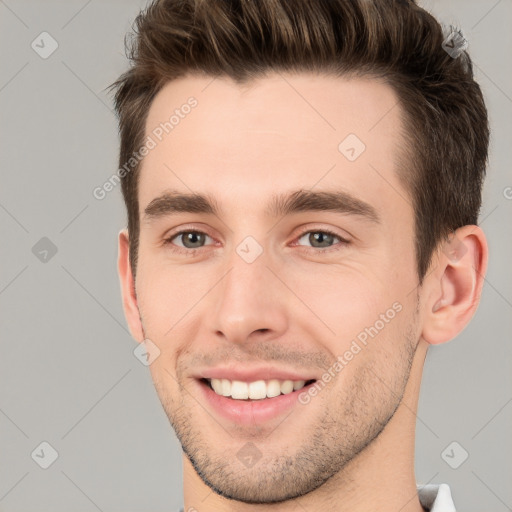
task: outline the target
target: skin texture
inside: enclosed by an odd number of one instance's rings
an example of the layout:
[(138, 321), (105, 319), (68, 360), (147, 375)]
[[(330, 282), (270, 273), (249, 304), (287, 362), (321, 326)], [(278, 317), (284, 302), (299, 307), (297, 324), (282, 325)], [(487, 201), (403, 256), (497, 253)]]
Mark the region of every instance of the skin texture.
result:
[[(153, 100), (146, 126), (147, 135), (193, 95), (199, 103), (144, 159), (139, 182), (140, 244), (136, 283), (130, 270), (127, 231), (119, 233), (119, 270), (124, 309), (133, 337), (140, 342), (149, 337), (161, 354), (149, 367), (157, 393), (183, 447), (185, 510), (212, 511), (314, 510), (419, 512), (423, 510), (418, 500), (414, 470), (414, 435), (421, 376), (428, 345), (450, 341), (465, 327), (477, 308), (487, 264), (487, 243), (480, 227), (466, 225), (455, 232), (460, 254), (455, 258), (443, 244), (435, 255), (423, 285), (419, 288), (414, 249), (413, 208), (408, 194), (396, 176), (394, 164), (401, 141), (400, 107), (391, 88), (374, 80), (337, 78), (307, 74), (275, 74), (242, 87), (225, 78), (188, 76), (168, 83)], [(297, 404), (288, 415), (264, 423), (242, 426), (219, 417), (201, 395), (195, 375), (196, 369), (219, 366), (241, 367), (267, 364), (320, 378), (361, 332), (372, 325), (396, 303), (402, 308), (307, 405)], [(358, 216), (326, 211), (303, 212), (275, 218), (264, 213), (270, 195), (298, 190), (346, 191), (374, 207), (381, 219), (380, 225)], [(214, 196), (223, 214), (179, 213), (145, 222), (144, 208), (168, 189)], [(367, 147), (353, 163), (338, 150), (339, 143), (353, 132)], [(256, 239), (264, 252), (249, 265), (235, 250), (248, 235)], [(250, 441), (257, 447), (262, 457), (250, 468), (243, 466), (236, 453)], [(208, 235), (193, 244), (181, 235), (165, 243), (178, 229), (200, 230)], [(314, 233), (334, 230), (336, 236), (315, 244)]]

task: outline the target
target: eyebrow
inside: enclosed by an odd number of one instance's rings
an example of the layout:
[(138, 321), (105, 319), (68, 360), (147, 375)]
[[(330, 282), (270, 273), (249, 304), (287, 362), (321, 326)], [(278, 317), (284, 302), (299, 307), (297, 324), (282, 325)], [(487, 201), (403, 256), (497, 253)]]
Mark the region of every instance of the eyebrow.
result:
[[(301, 212), (320, 211), (326, 211), (357, 216), (377, 224), (381, 223), (380, 216), (374, 207), (345, 191), (315, 191), (300, 189), (290, 193), (276, 194), (272, 196), (264, 212), (267, 216), (279, 217)], [(143, 221), (149, 223), (160, 218), (179, 213), (192, 213), (212, 215), (222, 217), (222, 212), (213, 196), (207, 194), (185, 193), (173, 190), (169, 190), (149, 203), (144, 211)]]

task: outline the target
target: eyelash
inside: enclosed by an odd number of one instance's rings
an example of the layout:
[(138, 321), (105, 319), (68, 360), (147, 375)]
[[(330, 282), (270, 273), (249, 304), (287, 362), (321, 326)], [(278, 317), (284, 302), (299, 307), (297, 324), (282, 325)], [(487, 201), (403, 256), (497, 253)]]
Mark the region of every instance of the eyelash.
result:
[[(309, 247), (304, 247), (306, 252), (321, 253), (332, 252), (340, 250), (349, 245), (351, 242), (345, 239), (336, 233), (332, 231), (324, 229), (309, 229), (299, 234), (295, 239), (298, 240), (308, 233), (320, 233), (330, 235), (340, 240), (338, 247), (319, 248)], [(199, 230), (191, 229), (186, 230), (182, 230), (172, 234), (170, 237), (164, 240), (164, 245), (170, 246), (172, 251), (178, 253), (183, 253), (193, 255), (199, 250), (205, 247), (193, 249), (182, 248), (174, 245), (171, 241), (179, 236), (188, 233), (203, 234), (212, 238), (208, 233)]]

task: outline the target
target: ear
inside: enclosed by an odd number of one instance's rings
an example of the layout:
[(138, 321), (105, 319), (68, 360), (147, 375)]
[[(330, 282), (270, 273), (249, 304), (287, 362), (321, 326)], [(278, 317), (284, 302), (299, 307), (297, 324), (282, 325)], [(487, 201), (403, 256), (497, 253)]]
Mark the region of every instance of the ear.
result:
[(123, 306), (126, 319), (132, 336), (136, 341), (141, 342), (144, 340), (144, 334), (139, 312), (135, 290), (135, 285), (129, 259), (129, 238), (127, 229), (124, 229), (119, 232), (118, 239), (118, 270), (120, 281)]
[(481, 228), (475, 225), (466, 225), (456, 230), (447, 240), (442, 242), (439, 253), (437, 266), (428, 276), (426, 314), (424, 322), (422, 336), (430, 344), (439, 344), (449, 341), (458, 335), (466, 326), (476, 311), (479, 303), (488, 261), (488, 248), (486, 238)]

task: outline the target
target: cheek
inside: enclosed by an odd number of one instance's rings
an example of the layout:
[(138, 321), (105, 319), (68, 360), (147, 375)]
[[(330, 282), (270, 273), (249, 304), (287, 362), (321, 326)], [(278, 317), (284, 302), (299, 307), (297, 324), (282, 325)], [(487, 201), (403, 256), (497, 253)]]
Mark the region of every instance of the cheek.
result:
[(316, 315), (317, 319), (312, 315), (293, 315), (294, 319), (300, 323), (303, 330), (311, 332), (315, 339), (320, 341), (336, 360), (340, 355), (344, 360), (344, 364), (358, 365), (357, 360), (361, 363), (367, 358), (377, 357), (392, 358), (409, 342), (411, 316), (414, 311), (413, 294), (406, 294), (409, 288), (389, 274), (389, 278), (380, 278), (374, 273), (368, 273), (365, 269), (345, 269), (330, 270), (322, 276), (322, 272), (302, 274), (301, 280), (296, 280), (294, 289)]
[(193, 267), (165, 264), (160, 264), (157, 260), (146, 265), (142, 257), (139, 271), (137, 275), (137, 299), (140, 312), (146, 329), (157, 339), (166, 339), (174, 335), (174, 331), (179, 330), (186, 321), (186, 315), (193, 314), (194, 309), (208, 289), (206, 276), (198, 271), (199, 267)]
[[(360, 331), (364, 335), (340, 339), (336, 348), (333, 352), (341, 356), (340, 364), (337, 368), (339, 378), (334, 379), (335, 392), (342, 403), (352, 404), (356, 409), (351, 413), (355, 417), (366, 408), (368, 413), (372, 412), (369, 404), (375, 404), (375, 409), (388, 410), (394, 410), (404, 392), (415, 350), (414, 340), (419, 336), (416, 320), (412, 309), (403, 307), (388, 323), (374, 323)], [(361, 407), (356, 408), (357, 402)]]
[(293, 290), (330, 329), (333, 336), (338, 339), (355, 336), (366, 327), (372, 325), (379, 319), (379, 315), (392, 307), (394, 301), (389, 293), (391, 285), (387, 282), (373, 270), (358, 264), (346, 263), (342, 265), (335, 264), (330, 266), (324, 265), (314, 268), (296, 268), (288, 273), (287, 277), (288, 281), (294, 283)]

